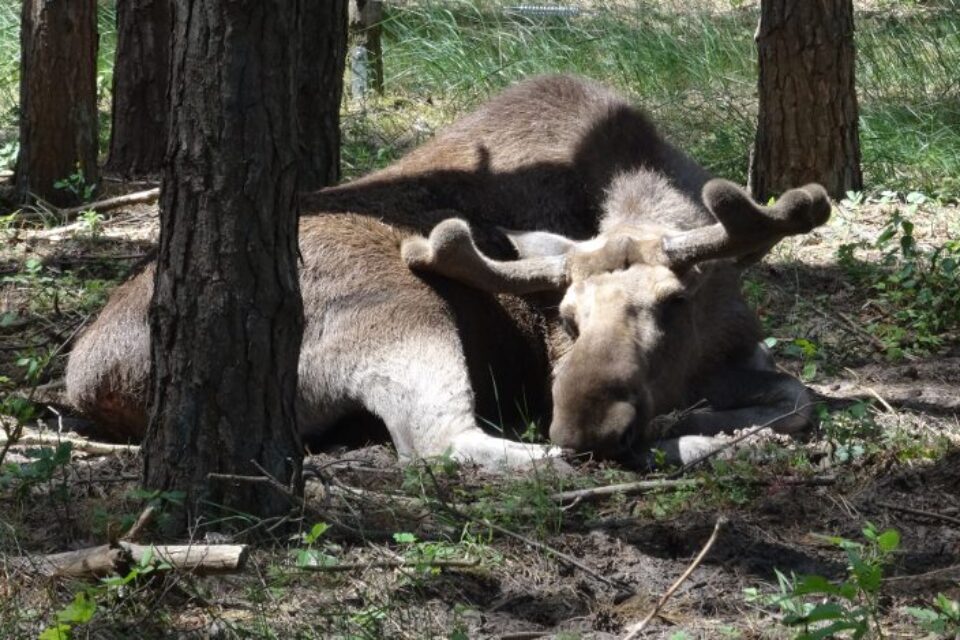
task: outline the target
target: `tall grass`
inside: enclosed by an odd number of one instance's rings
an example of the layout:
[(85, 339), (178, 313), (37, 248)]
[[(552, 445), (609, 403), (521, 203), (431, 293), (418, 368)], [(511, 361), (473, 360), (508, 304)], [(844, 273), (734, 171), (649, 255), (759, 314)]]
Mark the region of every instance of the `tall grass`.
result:
[[(616, 86), (647, 108), (671, 138), (718, 174), (744, 181), (756, 119), (756, 74), (753, 35), (758, 15), (756, 3), (698, 0), (690, 2), (558, 2), (590, 7), (576, 17), (533, 18), (509, 14), (506, 7), (523, 4), (514, 0), (407, 0), (389, 5), (385, 26), (386, 102), (358, 112), (352, 103), (346, 115), (344, 159), (348, 175), (357, 175), (389, 161), (439, 125), (513, 81), (536, 73), (567, 72), (586, 75)], [(862, 154), (868, 188), (913, 189), (954, 198), (960, 196), (960, 18), (960, 1), (880, 0), (856, 15)], [(16, 137), (19, 72), (19, 0), (0, 0), (0, 145)], [(98, 82), (101, 98), (101, 140), (106, 143), (109, 125), (109, 98), (116, 38), (114, 2), (99, 1), (100, 42)]]
[[(756, 4), (737, 10), (742, 3), (705, 3), (691, 2), (666, 8), (655, 3), (594, 3), (594, 9), (575, 17), (538, 19), (511, 16), (505, 8), (518, 3), (507, 0), (423, 0), (393, 7), (386, 22), (385, 60), (388, 90), (393, 94), (432, 95), (467, 107), (514, 80), (536, 73), (573, 72), (600, 79), (625, 91), (651, 112), (670, 137), (718, 174), (744, 181), (756, 119), (756, 77), (754, 33), (758, 16)], [(879, 9), (857, 13), (858, 89), (860, 97), (863, 167), (869, 188), (918, 189), (950, 198), (960, 195), (960, 70), (960, 4), (954, 0), (927, 4), (937, 8), (923, 8), (916, 2), (888, 0)]]

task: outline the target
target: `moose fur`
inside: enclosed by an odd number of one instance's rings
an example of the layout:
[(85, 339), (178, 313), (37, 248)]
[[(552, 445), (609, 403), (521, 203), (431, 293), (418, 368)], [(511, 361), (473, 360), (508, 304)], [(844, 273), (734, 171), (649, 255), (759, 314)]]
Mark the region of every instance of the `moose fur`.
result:
[[(366, 413), (381, 419), (401, 456), (429, 456), (446, 452), (490, 466), (517, 466), (559, 453), (557, 446), (527, 444), (491, 435), (489, 425), (524, 425), (537, 416), (548, 421), (551, 441), (560, 447), (634, 459), (655, 444), (680, 461), (698, 454), (718, 431), (767, 422), (786, 432), (805, 427), (811, 419), (805, 389), (796, 379), (778, 372), (758, 344), (759, 324), (739, 292), (739, 272), (786, 235), (808, 231), (830, 215), (826, 195), (815, 185), (788, 192), (774, 209), (758, 208), (738, 187), (711, 178), (698, 164), (663, 140), (644, 114), (615, 93), (591, 81), (551, 75), (518, 83), (385, 169), (355, 181), (301, 196), (301, 283), (306, 321), (300, 360), (298, 421), (305, 436), (327, 433)], [(154, 278), (152, 265), (116, 290), (101, 314), (76, 342), (67, 367), (67, 398), (116, 438), (138, 438), (146, 430), (146, 382), (149, 371), (148, 311)], [(707, 405), (683, 418), (664, 439), (652, 428), (653, 417), (703, 401)]]

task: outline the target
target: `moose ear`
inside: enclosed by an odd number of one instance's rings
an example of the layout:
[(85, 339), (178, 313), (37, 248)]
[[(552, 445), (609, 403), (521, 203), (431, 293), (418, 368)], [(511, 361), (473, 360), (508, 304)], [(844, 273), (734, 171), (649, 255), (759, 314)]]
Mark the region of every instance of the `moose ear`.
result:
[(557, 234), (541, 231), (519, 231), (499, 228), (507, 237), (517, 252), (520, 259), (555, 256), (562, 256), (577, 246), (577, 242)]

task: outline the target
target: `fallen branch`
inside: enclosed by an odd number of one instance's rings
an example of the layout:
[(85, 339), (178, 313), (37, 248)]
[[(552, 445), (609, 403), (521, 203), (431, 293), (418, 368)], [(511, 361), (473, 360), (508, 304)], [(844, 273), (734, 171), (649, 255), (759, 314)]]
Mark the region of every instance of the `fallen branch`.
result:
[[(619, 494), (628, 495), (663, 489), (670, 489), (675, 490), (693, 488), (704, 484), (707, 479), (697, 478), (689, 479), (665, 479), (647, 480), (560, 492), (550, 496), (551, 500), (562, 503), (569, 501), (578, 501), (606, 497)], [(795, 477), (749, 478), (741, 478), (733, 476), (716, 477), (715, 482), (737, 482), (756, 485), (820, 486), (828, 486), (836, 483), (836, 478), (832, 476)]]
[(879, 501), (874, 501), (877, 506), (888, 509), (925, 517), (936, 519), (956, 525), (960, 526), (960, 518), (950, 516), (934, 512), (912, 508)]
[(98, 577), (121, 571), (126, 566), (139, 563), (150, 554), (159, 562), (163, 562), (175, 569), (200, 574), (236, 571), (242, 568), (248, 554), (248, 545), (141, 545), (122, 541), (113, 546), (105, 545), (39, 557), (22, 557), (14, 560), (14, 565), (22, 570), (47, 576), (70, 577)]
[(571, 501), (606, 497), (618, 494), (628, 495), (661, 489), (682, 489), (691, 488), (701, 485), (704, 481), (698, 478), (690, 479), (667, 480), (663, 479), (655, 480), (648, 480), (626, 483), (622, 483), (591, 488), (565, 491), (553, 494), (549, 497), (552, 501), (562, 503)]
[(139, 517), (123, 536), (120, 540), (127, 542), (134, 542), (139, 539), (140, 535), (152, 519), (156, 511), (156, 507), (152, 505), (148, 505), (141, 513)]
[(137, 452), (141, 448), (137, 445), (127, 445), (103, 443), (76, 438), (62, 437), (51, 435), (24, 435), (11, 441), (0, 435), (0, 445), (7, 445), (11, 447), (30, 446), (56, 446), (62, 443), (70, 443), (74, 451), (98, 455), (107, 455), (119, 452)]
[(87, 211), (101, 212), (135, 204), (153, 203), (159, 198), (160, 192), (160, 188), (154, 188), (152, 189), (130, 193), (70, 208), (60, 209), (59, 213), (65, 221)]
[(431, 567), (444, 568), (465, 568), (474, 567), (479, 564), (479, 559), (467, 560), (446, 560), (440, 559), (416, 561), (400, 559), (395, 560), (384, 560), (368, 562), (346, 563), (341, 563), (325, 565), (306, 565), (297, 567), (305, 571), (328, 572), (342, 572), (381, 568), (396, 568), (400, 569), (407, 568)]
[(689, 577), (701, 562), (712, 547), (717, 538), (722, 525), (726, 522), (725, 518), (721, 516), (717, 521), (711, 535), (701, 550), (688, 567), (663, 595), (650, 612), (643, 620), (630, 628), (623, 640), (634, 640), (657, 614), (669, 599), (677, 590)]

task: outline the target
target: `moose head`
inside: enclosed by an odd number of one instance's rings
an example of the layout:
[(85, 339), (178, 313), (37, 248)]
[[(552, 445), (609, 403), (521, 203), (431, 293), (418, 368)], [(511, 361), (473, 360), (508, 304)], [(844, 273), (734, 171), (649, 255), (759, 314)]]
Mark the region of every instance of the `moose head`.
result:
[(758, 206), (743, 190), (729, 181), (713, 179), (704, 186), (701, 200), (717, 222), (684, 231), (627, 211), (608, 213), (597, 237), (579, 242), (552, 233), (505, 231), (520, 255), (516, 261), (495, 261), (478, 251), (467, 223), (454, 217), (438, 224), (427, 238), (416, 237), (405, 240), (401, 255), (412, 270), (440, 274), (488, 292), (523, 295), (545, 292), (562, 294), (556, 320), (567, 338), (565, 352), (554, 364), (552, 389), (553, 415), (549, 432), (552, 443), (575, 450), (618, 455), (655, 435), (648, 431), (653, 417), (679, 400), (677, 393), (706, 366), (704, 341), (724, 339), (710, 333), (711, 318), (731, 312), (723, 307), (731, 296), (710, 290), (726, 284), (715, 277), (718, 265), (734, 271), (758, 260), (785, 236), (806, 233), (827, 220), (831, 210), (825, 190), (816, 183), (786, 192), (773, 207)]

